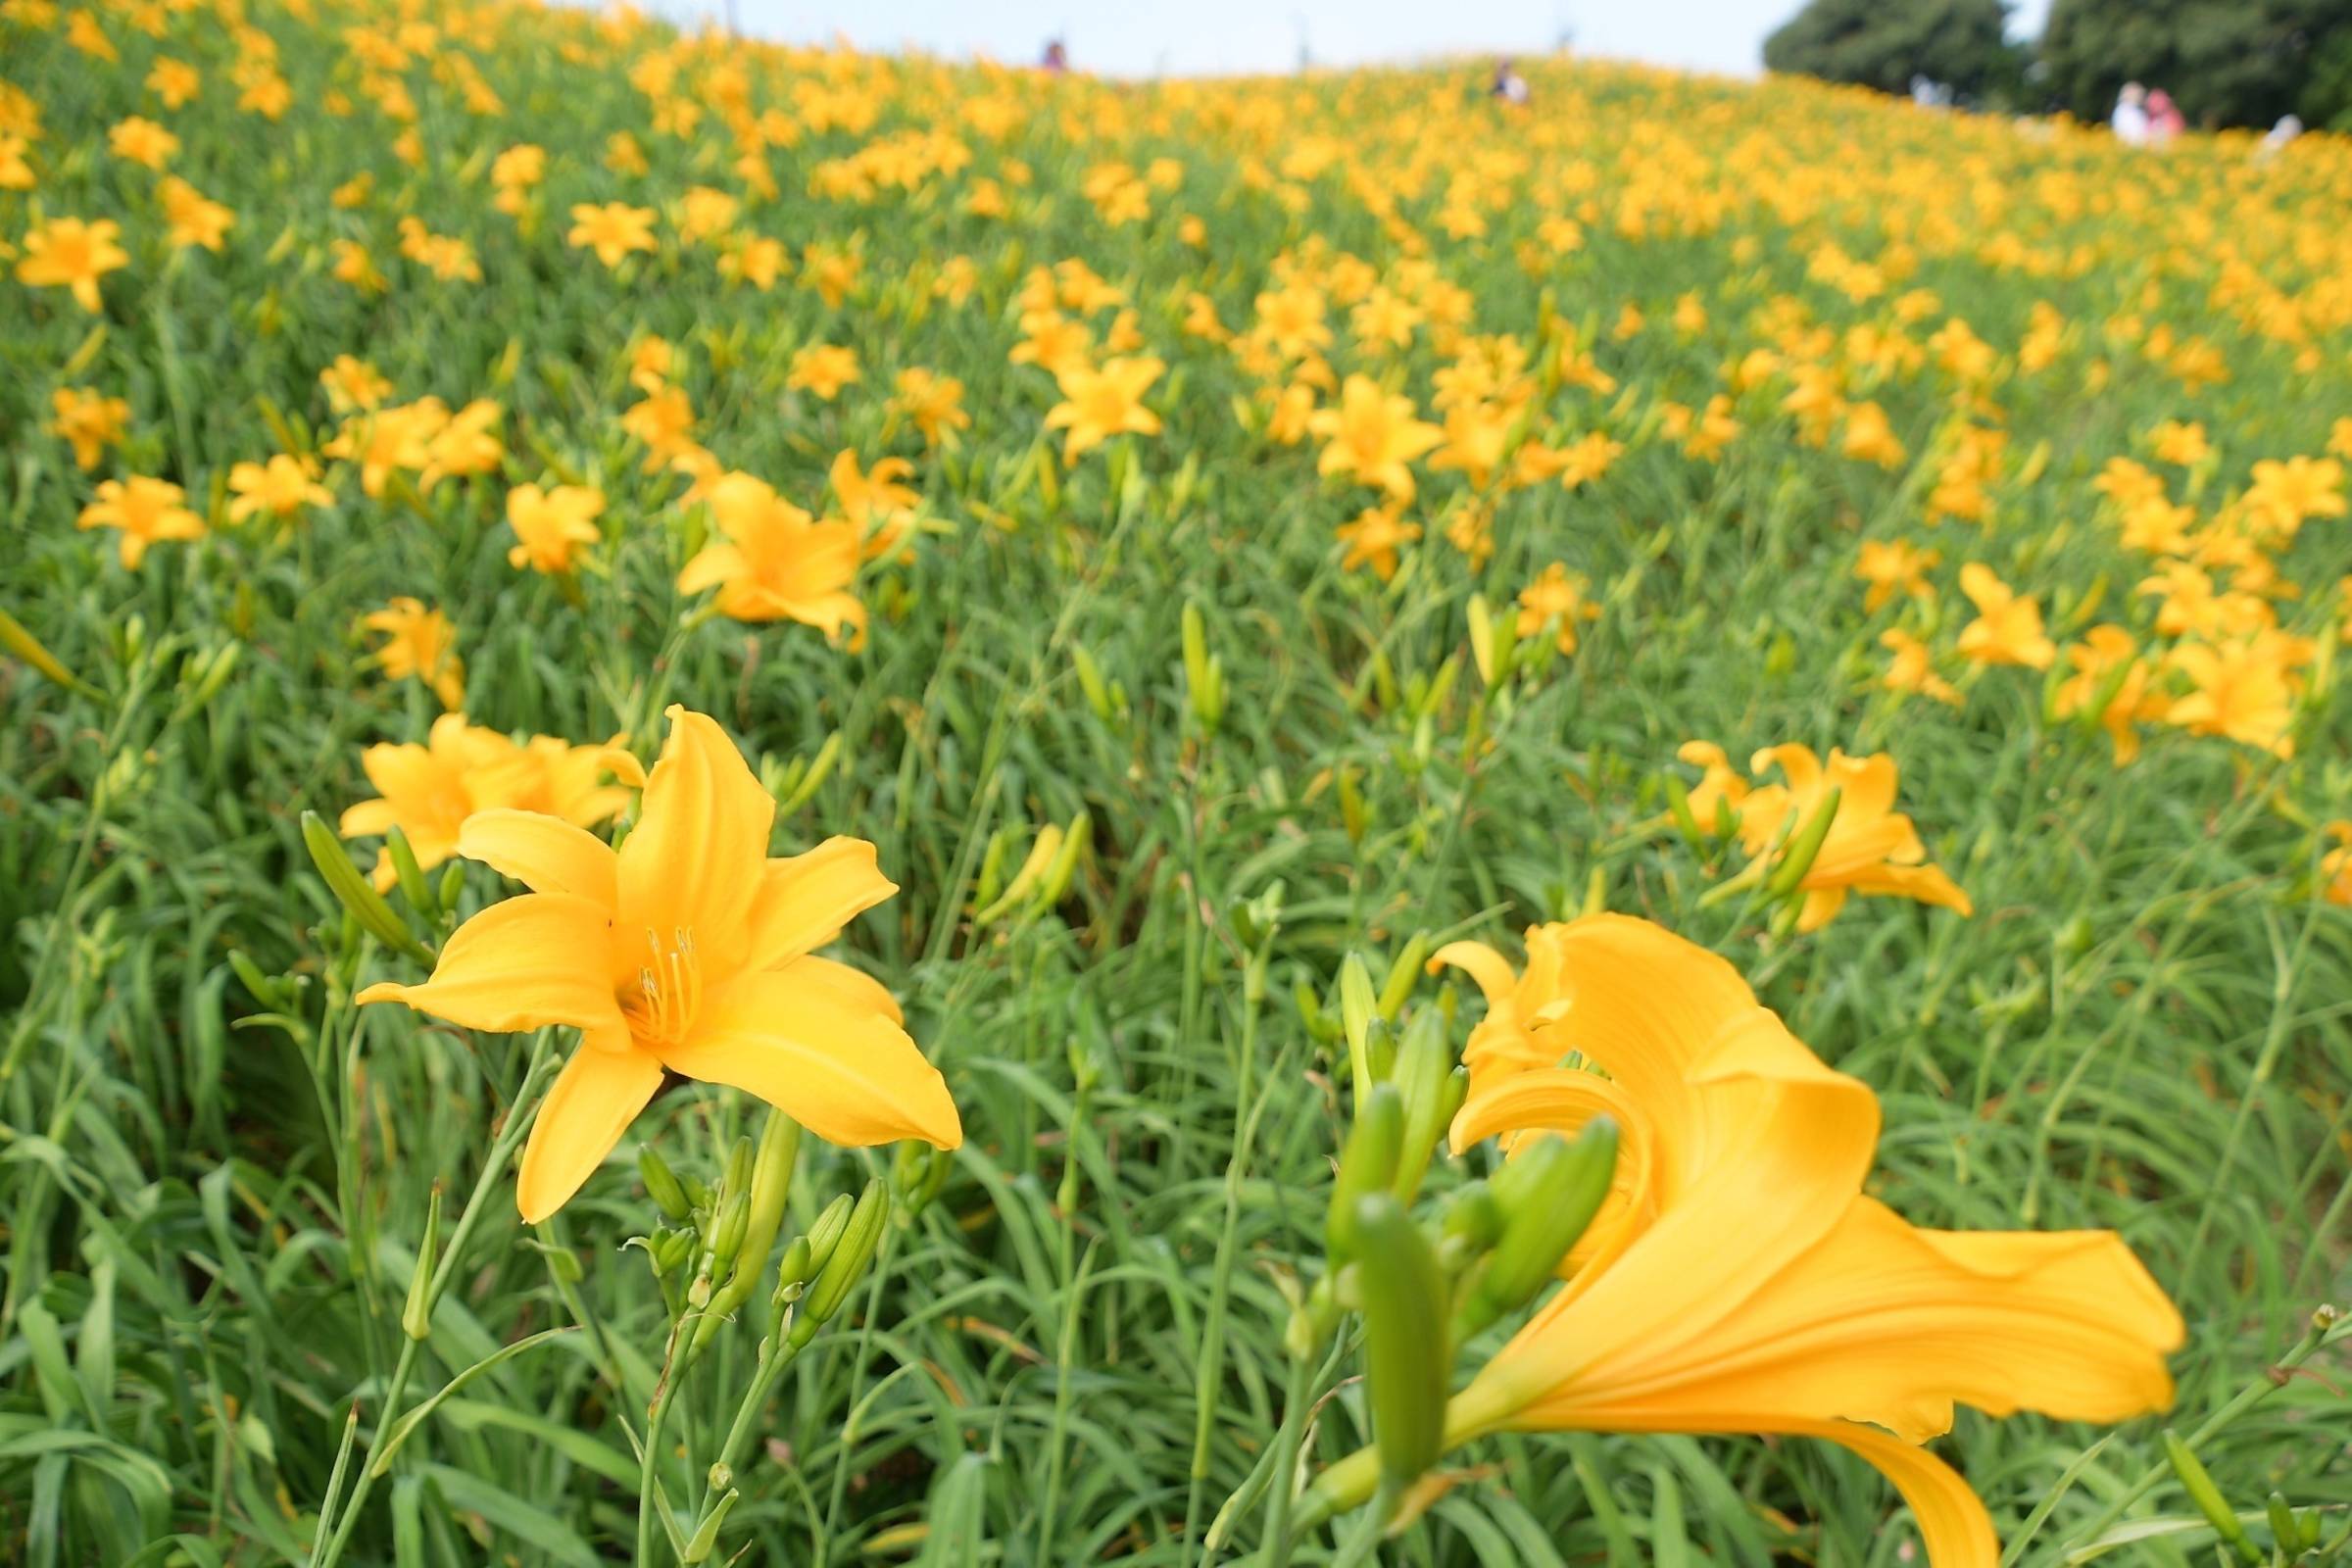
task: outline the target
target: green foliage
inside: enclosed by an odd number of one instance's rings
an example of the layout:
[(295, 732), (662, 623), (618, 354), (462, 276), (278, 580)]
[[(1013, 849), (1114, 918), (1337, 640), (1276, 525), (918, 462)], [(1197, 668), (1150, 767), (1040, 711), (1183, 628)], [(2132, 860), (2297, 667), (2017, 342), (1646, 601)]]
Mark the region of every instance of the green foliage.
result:
[[(2267, 127), (2281, 116), (2305, 108), (2304, 118), (2317, 125), (2344, 108), (2342, 40), (2352, 35), (2352, 0), (2055, 0), (2038, 50), (2052, 97), (2082, 120), (2105, 121), (2122, 86), (2130, 80), (2168, 90), (2191, 124)], [(2324, 96), (2315, 107), (2309, 93), (2317, 86)], [(2307, 105), (2328, 111), (2315, 121)]]
[(2006, 38), (2006, 0), (1810, 0), (1806, 7), (1765, 39), (1762, 56), (1768, 70), (1902, 93), (1918, 74), (1950, 86), (1958, 93), (1970, 97), (2011, 84), (2019, 72), (2016, 55)]

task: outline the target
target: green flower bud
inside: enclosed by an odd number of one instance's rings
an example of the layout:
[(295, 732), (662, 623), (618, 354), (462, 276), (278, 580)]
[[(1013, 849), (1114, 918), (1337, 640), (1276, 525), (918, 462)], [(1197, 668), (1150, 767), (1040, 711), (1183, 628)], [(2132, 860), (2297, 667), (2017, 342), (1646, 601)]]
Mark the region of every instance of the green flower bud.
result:
[(386, 852), (395, 871), (397, 883), (411, 908), (429, 918), (436, 910), (436, 904), (405, 831), (396, 823), (387, 832), (385, 842)]
[(315, 811), (304, 811), (301, 820), (304, 843), (316, 867), (348, 915), (363, 929), (382, 943), (416, 961), (429, 964), (434, 957), (362, 875), (331, 829)]
[(1415, 932), (1393, 963), (1380, 995), (1378, 1010), (1382, 1018), (1394, 1022), (1399, 1015), (1414, 987), (1421, 979), (1429, 949), (1429, 940), (1426, 932)]
[(1608, 1196), (1614, 1173), (1619, 1133), (1614, 1120), (1595, 1116), (1573, 1141), (1549, 1136), (1515, 1154), (1490, 1184), (1504, 1216), (1503, 1227), (1484, 1267), (1463, 1298), (1456, 1328), (1463, 1339), (1524, 1304), (1552, 1278)]
[(810, 1250), (810, 1276), (824, 1267), (847, 1229), (854, 1206), (854, 1200), (847, 1194), (836, 1195), (807, 1235)]
[(722, 1169), (716, 1206), (723, 1208), (726, 1202), (735, 1196), (748, 1192), (755, 1152), (750, 1137), (739, 1135)]
[(1377, 1010), (1377, 1000), (1368, 971), (1360, 957), (1351, 951), (1343, 961), (1339, 984), (1339, 1000), (1343, 1028), (1348, 1045), (1357, 1095), (1363, 1096), (1377, 1079), (1371, 1070), (1367, 1036)]
[(750, 1214), (750, 1194), (745, 1191), (736, 1191), (724, 1200), (711, 1234), (710, 1277), (713, 1279), (725, 1279), (732, 1271), (744, 1240)]
[(1787, 847), (1767, 885), (1767, 893), (1774, 898), (1786, 898), (1795, 893), (1814, 862), (1838, 813), (1842, 790), (1834, 788), (1829, 790), (1813, 813)]
[(2242, 1563), (2254, 1568), (2265, 1560), (2201, 1462), (2176, 1431), (2168, 1428), (2162, 1436), (2166, 1454), (2192, 1503)]
[(795, 1239), (788, 1247), (779, 1265), (778, 1282), (772, 1299), (777, 1310), (797, 1298), (813, 1269), (812, 1252), (808, 1239), (804, 1236)]
[(1355, 1243), (1352, 1226), (1356, 1203), (1369, 1195), (1388, 1190), (1395, 1180), (1405, 1121), (1404, 1102), (1394, 1085), (1376, 1083), (1360, 1100), (1342, 1156), (1326, 1222), (1326, 1247), (1333, 1267), (1353, 1254)]
[(435, 1270), (442, 1193), (437, 1181), (431, 1189), (424, 1234), (417, 1252), (401, 1320), (403, 1330), (413, 1341), (424, 1341), (430, 1334), (431, 1298), (430, 1282)]
[(1408, 1025), (1397, 1053), (1394, 1082), (1405, 1104), (1405, 1122), (1392, 1190), (1400, 1202), (1409, 1204), (1424, 1179), (1432, 1155), (1449, 1116), (1450, 1090), (1446, 1082), (1455, 1066), (1443, 1020), (1435, 1009), (1422, 1009)]
[(806, 1345), (815, 1332), (835, 1315), (865, 1271), (879, 1244), (891, 1206), (888, 1186), (879, 1180), (870, 1180), (861, 1193), (839, 1241), (806, 1296), (789, 1337), (796, 1348)]
[(1430, 1243), (1395, 1198), (1378, 1193), (1357, 1201), (1351, 1225), (1358, 1240), (1358, 1291), (1364, 1319), (1368, 1404), (1384, 1481), (1392, 1490), (1409, 1486), (1433, 1464), (1442, 1452), (1450, 1356), (1444, 1280)]
[(651, 1144), (641, 1146), (639, 1156), (640, 1173), (649, 1195), (667, 1219), (674, 1223), (686, 1221), (691, 1207), (686, 1195), (667, 1163)]
[(718, 1531), (739, 1497), (739, 1493), (727, 1489), (702, 1521), (680, 1554), (681, 1562), (691, 1568), (708, 1560), (715, 1547)]

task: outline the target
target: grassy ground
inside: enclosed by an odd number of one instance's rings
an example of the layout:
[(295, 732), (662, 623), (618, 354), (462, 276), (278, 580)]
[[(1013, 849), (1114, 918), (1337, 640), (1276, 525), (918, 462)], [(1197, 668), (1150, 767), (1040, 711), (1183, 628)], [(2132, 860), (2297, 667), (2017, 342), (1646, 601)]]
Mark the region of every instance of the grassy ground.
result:
[[(937, 1200), (895, 1228), (848, 1317), (782, 1385), (720, 1546), (749, 1560), (1195, 1563), (1210, 1518), (1249, 1476), (1283, 1413), (1285, 1271), (1312, 1269), (1342, 1124), (1333, 990), (1357, 953), (1379, 977), (1415, 941), (1516, 935), (1583, 908), (1642, 912), (1729, 956), (1827, 1061), (1871, 1083), (1886, 1113), (1875, 1193), (1924, 1225), (2120, 1230), (2180, 1305), (2182, 1430), (2267, 1390), (2198, 1449), (2235, 1506), (2352, 1504), (2339, 1348), (2271, 1384), (2318, 1305), (2352, 1292), (2352, 926), (2322, 829), (2352, 791), (2328, 677), (2351, 523), (2317, 512), (2248, 597), (2317, 642), (2289, 660), (2291, 755), (2167, 718), (2120, 767), (2082, 717), (2060, 717), (2048, 673), (1978, 666), (1957, 571), (1981, 561), (2073, 642), (2116, 622), (2155, 661), (2188, 637), (2155, 630), (2157, 566), (2093, 485), (2132, 455), (2227, 535), (2253, 464), (2352, 446), (2352, 151), (2321, 141), (2266, 163), (2241, 140), (2135, 159), (2069, 130), (2042, 135), (1778, 82), (1754, 89), (1593, 68), (1545, 68), (1513, 119), (1484, 102), (1476, 71), (1127, 88), (677, 40), (666, 30), (534, 10), (272, 6), (104, 9), (109, 63), (36, 0), (0, 9), (0, 172), (12, 135), (31, 189), (0, 189), (0, 241), (63, 216), (119, 220), (127, 260), (86, 313), (62, 288), (0, 279), (0, 502), (9, 559), (0, 604), (68, 672), (0, 662), (0, 1556), (32, 1564), (307, 1561), (354, 1406), (363, 1450), (404, 1340), (398, 1318), (438, 1184), (492, 1193), (419, 1353), (415, 1395), (551, 1326), (592, 1325), (497, 1363), (439, 1406), (353, 1519), (346, 1561), (591, 1563), (635, 1537), (638, 1423), (669, 1318), (654, 1277), (622, 1244), (652, 1211), (618, 1161), (535, 1239), (513, 1223), (504, 1174), (482, 1168), (533, 1047), (395, 1010), (353, 1015), (340, 914), (303, 851), (298, 819), (368, 795), (362, 750), (422, 738), (440, 703), (392, 677), (359, 617), (400, 594), (444, 611), (477, 724), (655, 751), (670, 700), (714, 713), (795, 804), (778, 846), (871, 838), (900, 888), (850, 949), (902, 999), (968, 1136)], [(1909, 1561), (1916, 1544), (1891, 1493), (1859, 1461), (1799, 1442), (1588, 1437), (1488, 1443), (1477, 1470), (1386, 1553), (1397, 1563)], [(1333, 379), (1362, 372), (1438, 417), (1463, 333), (1509, 334), (1525, 352), (1514, 440), (1560, 448), (1596, 430), (1624, 445), (1608, 471), (1571, 489), (1416, 465), (1422, 527), (1388, 579), (1348, 564), (1334, 533), (1379, 498), (1265, 431), (1273, 395), (1314, 378), (1252, 340), (1255, 300), (1288, 274), (1331, 298)], [(842, 449), (907, 458), (924, 522), (860, 576), (864, 647), (698, 614), (672, 587), (710, 523), (622, 421), (633, 352), (659, 335), (694, 440), (815, 513)], [(1890, 753), (1904, 808), (1975, 906), (1858, 900), (1818, 932), (1737, 899), (1701, 903), (1740, 861), (1676, 831), (1677, 747)], [(2145, 1420), (2112, 1434), (1965, 1413), (1944, 1451), (2043, 1564), (2119, 1517), (2182, 1522), (2118, 1559), (2212, 1562), (2199, 1522)], [(333, 502), (279, 526), (228, 523), (233, 463), (317, 452), (340, 424), (318, 374), (341, 354), (370, 362), (404, 403), (494, 399), (504, 457), (486, 473), (365, 490), (355, 464), (321, 462)], [(1145, 395), (1164, 425), (1062, 463), (1053, 376), (1009, 354), (1032, 268), (1077, 258), (1124, 294), (1085, 316), (1099, 340), (1124, 308), (1167, 373)], [(600, 486), (598, 545), (567, 579), (509, 565), (508, 489), (521, 482)], [(135, 571), (78, 529), (96, 483), (156, 476), (184, 486), (203, 538), (158, 544)], [(1472, 658), (1472, 596), (1505, 615), (1552, 563), (1589, 580), (1578, 648), (1544, 624), (1491, 690)], [(635, 1126), (705, 1181), (760, 1107), (731, 1091), (674, 1083)], [(172, 245), (154, 172), (110, 147), (109, 127), (143, 115), (179, 141), (168, 170), (235, 214), (220, 251)], [(675, 223), (689, 185), (744, 201), (732, 240), (778, 240), (790, 264), (771, 289), (729, 277)], [(754, 1333), (722, 1336), (670, 1418), (690, 1453), (710, 1453), (751, 1372)], [(1037, 831), (1085, 813), (1091, 842), (1062, 897), (981, 918)], [(2007, 430), (1986, 518), (1933, 520), (1961, 427)], [(652, 252), (615, 270), (564, 242), (574, 203), (659, 210)], [(1863, 540), (1941, 553), (1929, 597), (1872, 609), (1853, 573)], [(122, 436), (85, 470), (54, 432), (53, 392), (86, 386), (128, 405)], [(1351, 333), (1344, 252), (1423, 316), (1404, 348)], [(887, 1170), (889, 1152), (804, 1152), (793, 1221)], [(908, 368), (959, 377), (970, 428), (928, 442), (897, 398)], [(1956, 705), (1882, 686), (1881, 632), (1904, 626), (1961, 690)], [(1364, 1439), (1354, 1363), (1335, 1360), (1312, 1450), (1336, 1457)], [(490, 160), (518, 141), (548, 150), (519, 215), (494, 207)], [(479, 281), (402, 255), (404, 217), (468, 242)], [(1718, 455), (1692, 455), (1669, 424), (1720, 392), (1740, 427)], [(792, 374), (811, 343), (853, 349), (862, 378), (827, 401)], [(2161, 420), (2203, 423), (2211, 456), (2170, 467), (2149, 456)], [(1853, 408), (1883, 407), (1899, 458), (1846, 454)], [(1181, 650), (1187, 605), (1220, 664), (1220, 712)], [(186, 61), (202, 90), (168, 111), (146, 82), (161, 58)], [(1819, 368), (1836, 388), (1832, 426), (1789, 405)], [(1232, 343), (1186, 331), (1187, 295), (1206, 294)], [(341, 239), (382, 271), (378, 293), (336, 276)], [(828, 250), (861, 259), (845, 295), (819, 288)], [(608, 167), (609, 136), (642, 143), (645, 172)], [(1493, 557), (1447, 541), (1484, 512)]]

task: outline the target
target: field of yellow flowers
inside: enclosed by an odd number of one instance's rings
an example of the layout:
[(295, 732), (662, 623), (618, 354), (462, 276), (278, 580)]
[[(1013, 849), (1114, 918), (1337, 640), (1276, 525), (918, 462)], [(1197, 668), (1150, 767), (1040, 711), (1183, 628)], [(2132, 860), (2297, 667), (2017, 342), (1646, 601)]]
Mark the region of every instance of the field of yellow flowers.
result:
[(2339, 664), (2352, 632), (2352, 144), (2193, 137), (2155, 155), (2078, 126), (1949, 116), (1856, 92), (1547, 62), (1517, 108), (1463, 67), (1146, 85), (688, 36), (631, 14), (422, 0), (0, 0), (0, 1560), (49, 1565), (816, 1563), (2159, 1565), (2342, 1561), (2352, 1523), (2352, 768)]

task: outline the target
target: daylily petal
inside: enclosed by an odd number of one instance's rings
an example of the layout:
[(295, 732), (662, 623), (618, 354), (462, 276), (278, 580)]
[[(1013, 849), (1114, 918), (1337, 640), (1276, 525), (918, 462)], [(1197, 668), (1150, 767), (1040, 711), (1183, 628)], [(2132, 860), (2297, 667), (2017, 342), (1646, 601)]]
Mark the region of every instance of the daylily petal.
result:
[(1893, 1484), (1913, 1511), (1931, 1568), (1995, 1568), (2000, 1547), (1987, 1511), (1966, 1481), (1934, 1453), (1867, 1426), (1846, 1422), (1831, 1422), (1788, 1431), (1790, 1435), (1809, 1435), (1835, 1442), (1865, 1458)]
[(832, 941), (853, 917), (892, 897), (899, 889), (879, 871), (876, 847), (864, 840), (836, 835), (802, 855), (766, 860), (749, 914), (752, 932), (746, 966), (755, 969), (774, 969)]
[(537, 1224), (564, 1204), (604, 1160), (662, 1083), (664, 1068), (654, 1054), (625, 1045), (618, 1048), (589, 1040), (576, 1050), (551, 1086), (532, 1126), (518, 1168), (515, 1198), (524, 1223)]
[(619, 907), (632, 933), (641, 928), (668, 937), (674, 931), (690, 931), (706, 952), (705, 964), (725, 967), (731, 956), (718, 949), (738, 941), (759, 881), (774, 814), (774, 801), (752, 773), (735, 745), (711, 718), (674, 704), (665, 711), (671, 726), (662, 757), (648, 777), (637, 824), (618, 853)]
[(1513, 996), (1518, 980), (1505, 956), (1486, 944), (1470, 941), (1458, 941), (1442, 946), (1428, 960), (1428, 970), (1433, 973), (1442, 966), (1456, 967), (1469, 974), (1491, 1006)]
[(825, 969), (803, 975), (804, 959), (781, 970), (744, 975), (707, 1004), (686, 1042), (662, 1048), (665, 1064), (685, 1076), (743, 1089), (786, 1112), (819, 1137), (842, 1147), (862, 1147), (916, 1137), (948, 1150), (960, 1145), (962, 1134), (956, 1106), (939, 1073), (889, 1015), (845, 995), (841, 978)]
[(474, 813), (462, 825), (457, 853), (486, 864), (539, 893), (571, 893), (611, 910), (617, 898), (617, 857), (611, 847), (582, 828), (553, 816), (500, 807)]
[(847, 964), (810, 955), (789, 965), (791, 975), (797, 982), (823, 990), (838, 1000), (843, 1006), (881, 1013), (894, 1023), (903, 1023), (903, 1011), (897, 999), (881, 982)]
[(459, 927), (442, 950), (430, 980), (415, 986), (379, 982), (359, 994), (360, 1004), (398, 1001), (466, 1028), (509, 1033), (557, 1024), (591, 1030), (623, 1027), (610, 981), (610, 914), (595, 902), (569, 894), (529, 894), (490, 906)]

